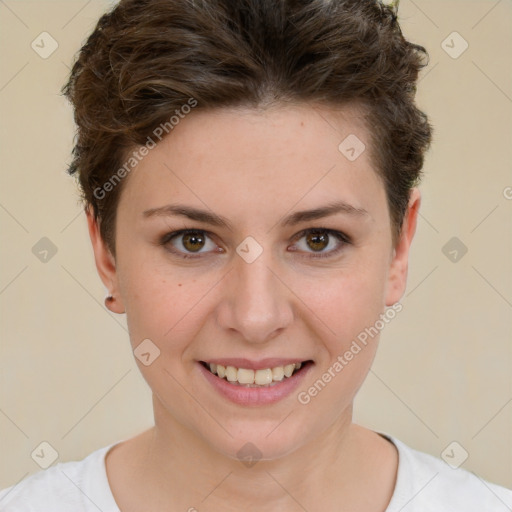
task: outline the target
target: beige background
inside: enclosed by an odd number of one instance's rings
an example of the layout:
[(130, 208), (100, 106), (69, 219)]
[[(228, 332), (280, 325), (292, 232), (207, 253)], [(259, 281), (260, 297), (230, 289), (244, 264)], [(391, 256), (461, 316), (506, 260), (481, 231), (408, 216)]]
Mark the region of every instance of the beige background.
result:
[[(405, 310), (382, 332), (380, 352), (356, 402), (356, 421), (378, 431), (390, 433), (415, 448), (438, 456), (455, 439), (470, 455), (462, 466), (489, 480), (512, 488), (512, 199), (512, 130), (512, 80), (511, 65), (512, 2), (508, 1), (401, 0), (400, 17), (405, 35), (428, 49), (432, 60), (420, 79), (418, 101), (435, 125), (435, 141), (426, 161), (421, 216), (411, 258), (408, 289), (402, 301)], [(151, 395), (135, 364), (128, 341), (124, 318), (110, 314), (103, 306), (104, 290), (96, 273), (75, 185), (65, 174), (74, 131), (70, 108), (59, 93), (74, 55), (108, 3), (104, 1), (30, 1), (0, 0), (0, 40), (1, 174), (0, 193), (1, 259), (0, 288), (1, 328), (0, 451), (0, 487), (6, 487), (41, 469), (30, 456), (43, 440), (53, 445), (61, 461), (78, 460), (103, 445), (130, 437), (152, 425)], [(31, 42), (45, 30), (59, 43), (56, 51), (44, 60), (31, 47)], [(470, 44), (467, 50), (455, 60), (440, 45), (455, 30)], [(42, 237), (48, 237), (57, 248), (56, 254), (43, 263), (31, 250)], [(458, 237), (469, 251), (454, 263), (441, 250), (452, 237)], [(459, 40), (453, 40), (454, 51), (461, 48)]]

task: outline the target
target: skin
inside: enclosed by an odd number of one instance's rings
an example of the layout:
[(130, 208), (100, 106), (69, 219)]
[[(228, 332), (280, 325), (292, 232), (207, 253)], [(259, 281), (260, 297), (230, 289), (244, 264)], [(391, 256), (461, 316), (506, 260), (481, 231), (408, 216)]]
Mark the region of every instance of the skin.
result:
[[(153, 394), (155, 427), (112, 448), (106, 460), (109, 483), (121, 511), (168, 510), (171, 503), (176, 510), (283, 510), (344, 510), (384, 511), (394, 490), (398, 460), (395, 447), (376, 433), (352, 423), (353, 401), (374, 360), (379, 336), (375, 336), (307, 406), (297, 401), (297, 392), (306, 390), (346, 351), (360, 332), (375, 324), (387, 307), (399, 302), (405, 290), (410, 246), (415, 232), (420, 199), (419, 189), (413, 189), (399, 240), (393, 247), (385, 189), (370, 160), (368, 134), (358, 109), (348, 106), (335, 113), (323, 107), (306, 105), (265, 110), (231, 109), (192, 112), (137, 165), (125, 182), (117, 213), (115, 259), (108, 249), (89, 210), (88, 224), (99, 275), (114, 297), (110, 310), (126, 314), (133, 350), (148, 337), (160, 349), (160, 355), (149, 367), (135, 359)], [(314, 365), (300, 389), (275, 404), (251, 407), (234, 404), (217, 393), (198, 371), (197, 361), (225, 357), (243, 357), (256, 360), (271, 356), (314, 361)], [(299, 210), (308, 210), (341, 199), (369, 213), (362, 216), (339, 214), (286, 227), (278, 224), (284, 216)], [(300, 231), (311, 228), (327, 228), (345, 233), (352, 240), (329, 258), (312, 258), (317, 253)], [(231, 229), (176, 216), (144, 216), (143, 211), (177, 203), (212, 211), (230, 221)], [(167, 233), (185, 228), (201, 230), (207, 237), (197, 259), (184, 259), (168, 250), (197, 255), (179, 237), (165, 246), (158, 243)], [(367, 149), (352, 163), (337, 148), (350, 133), (366, 143)], [(235, 250), (248, 235), (261, 245), (263, 253), (249, 265)], [(236, 452), (249, 441), (264, 455), (254, 466), (248, 468), (238, 460)], [(332, 235), (321, 250), (325, 255), (340, 245)]]

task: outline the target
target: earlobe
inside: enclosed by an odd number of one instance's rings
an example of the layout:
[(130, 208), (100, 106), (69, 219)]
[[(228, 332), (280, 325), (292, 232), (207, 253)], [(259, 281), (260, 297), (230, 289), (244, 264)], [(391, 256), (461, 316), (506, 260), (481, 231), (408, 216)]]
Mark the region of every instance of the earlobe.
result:
[(399, 301), (405, 292), (407, 282), (408, 266), (408, 262), (411, 244), (415, 234), (418, 214), (421, 202), (421, 195), (418, 188), (412, 188), (407, 210), (405, 214), (400, 237), (394, 249), (388, 276), (387, 288), (385, 302), (386, 306), (391, 306)]
[(124, 306), (119, 292), (118, 279), (115, 260), (110, 250), (101, 236), (98, 221), (95, 219), (92, 206), (89, 206), (86, 210), (86, 214), (90, 239), (93, 249), (96, 267), (99, 275), (104, 285), (109, 292), (105, 302), (106, 307), (111, 311), (119, 314), (124, 313)]

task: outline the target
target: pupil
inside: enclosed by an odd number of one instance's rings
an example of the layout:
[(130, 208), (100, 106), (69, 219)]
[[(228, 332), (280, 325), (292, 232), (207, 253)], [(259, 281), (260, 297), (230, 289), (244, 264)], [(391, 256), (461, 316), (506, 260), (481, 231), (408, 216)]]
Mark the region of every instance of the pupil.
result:
[[(189, 234), (185, 234), (183, 244), (188, 250), (196, 251), (200, 249), (204, 243), (204, 240), (202, 236), (198, 234), (188, 233)], [(187, 244), (192, 244), (192, 246), (188, 248)]]
[[(308, 243), (311, 242), (314, 245), (309, 247), (316, 251), (319, 251), (323, 249), (327, 246), (328, 242), (328, 235), (325, 233), (313, 233), (308, 236)], [(320, 245), (320, 247), (317, 246)]]

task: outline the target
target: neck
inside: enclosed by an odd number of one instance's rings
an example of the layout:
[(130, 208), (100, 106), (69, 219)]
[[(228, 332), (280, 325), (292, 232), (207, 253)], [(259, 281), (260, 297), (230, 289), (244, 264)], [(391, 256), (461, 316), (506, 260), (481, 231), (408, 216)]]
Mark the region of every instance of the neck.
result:
[(362, 483), (367, 482), (376, 459), (371, 460), (377, 435), (373, 433), (374, 443), (368, 450), (368, 431), (352, 423), (352, 406), (344, 412), (327, 430), (310, 442), (283, 457), (271, 460), (258, 460), (252, 465), (227, 456), (217, 451), (197, 434), (176, 421), (154, 399), (155, 425), (147, 434), (140, 477), (160, 496), (159, 502), (176, 504), (176, 509), (191, 510), (205, 508), (209, 510), (237, 511), (250, 505), (254, 510), (264, 507), (274, 510), (317, 509), (320, 502), (334, 504), (337, 497), (343, 498), (343, 503), (358, 503), (362, 494)]

